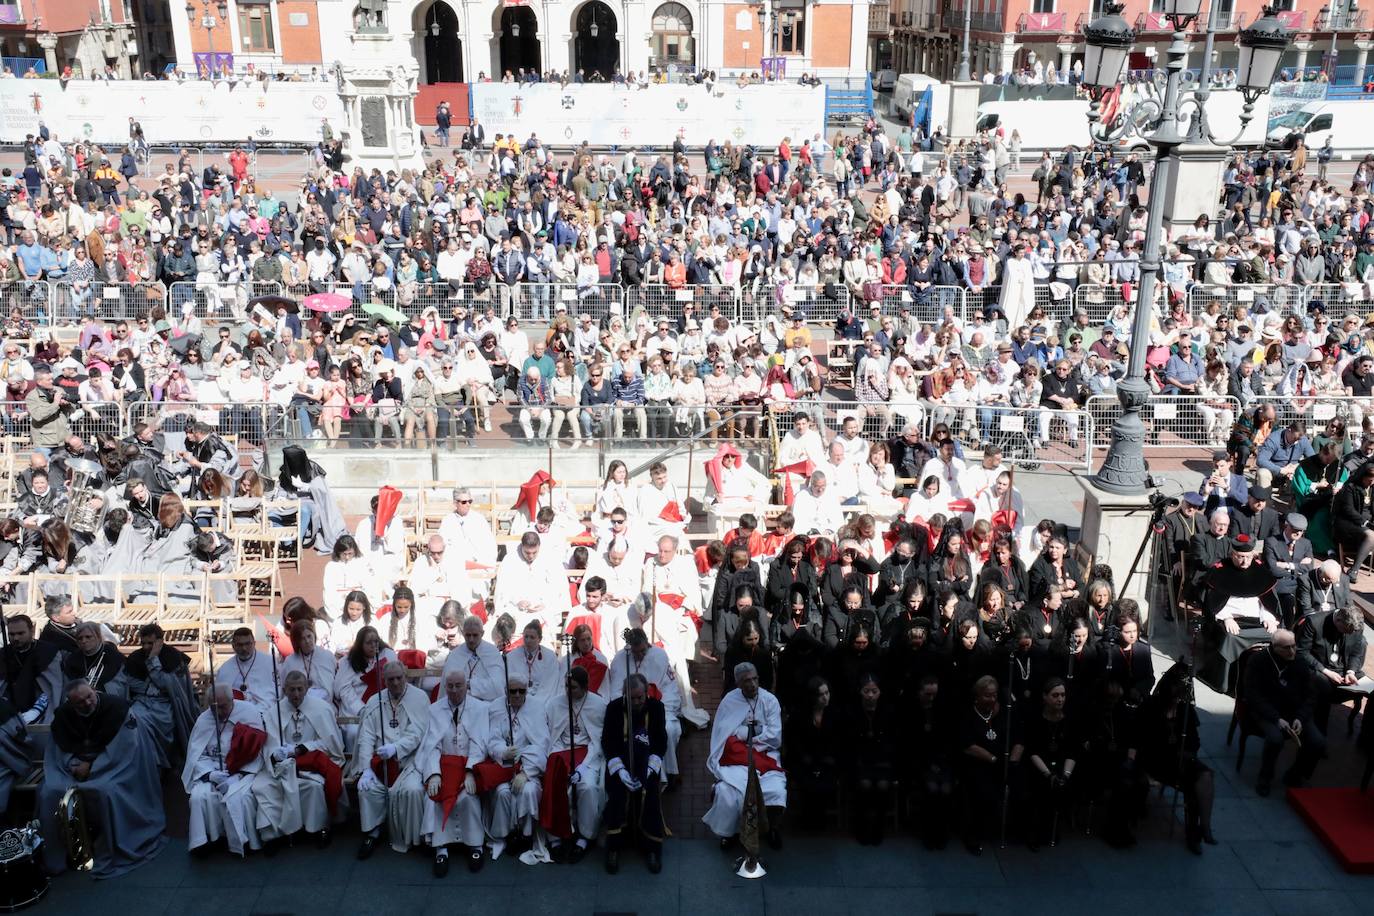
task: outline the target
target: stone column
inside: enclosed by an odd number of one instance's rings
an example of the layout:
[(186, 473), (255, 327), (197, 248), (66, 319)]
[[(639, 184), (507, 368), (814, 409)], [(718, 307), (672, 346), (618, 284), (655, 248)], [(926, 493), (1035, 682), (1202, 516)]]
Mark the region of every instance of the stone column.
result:
[(1368, 53), (1374, 46), (1374, 40), (1366, 36), (1357, 36), (1354, 42), (1357, 52), (1355, 68), (1355, 85), (1360, 86), (1364, 85)]
[(1067, 43), (1059, 43), (1056, 45), (1060, 55), (1059, 66), (1059, 71), (1061, 75), (1066, 75), (1071, 72), (1072, 64), (1072, 55), (1076, 46), (1072, 41)]
[(1300, 70), (1304, 69), (1307, 64), (1307, 56), (1314, 46), (1313, 41), (1309, 40), (1295, 40), (1292, 45), (1297, 54), (1295, 68)]
[[(37, 40), (44, 53), (45, 62), (48, 72), (56, 75), (59, 71), (55, 51), (59, 39), (55, 34), (43, 33), (38, 36)], [(19, 77), (23, 74), (14, 74)]]

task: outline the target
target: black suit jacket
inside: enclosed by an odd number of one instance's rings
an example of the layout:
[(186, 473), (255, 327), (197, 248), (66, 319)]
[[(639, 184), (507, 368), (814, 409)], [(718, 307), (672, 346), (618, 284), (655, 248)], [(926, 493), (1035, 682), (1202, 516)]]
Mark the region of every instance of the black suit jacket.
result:
[(1308, 663), (1316, 677), (1324, 678), (1323, 670), (1328, 668), (1341, 674), (1351, 670), (1358, 676), (1363, 674), (1366, 649), (1366, 643), (1362, 630), (1357, 629), (1349, 634), (1342, 634), (1336, 626), (1333, 612), (1320, 612), (1303, 619), (1297, 627), (1296, 635), (1299, 660)]
[[(1322, 600), (1327, 587), (1320, 582), (1320, 570), (1314, 568), (1299, 576), (1297, 586), (1295, 604), (1296, 612), (1300, 618), (1319, 612)], [(1348, 607), (1350, 603), (1350, 585), (1348, 577), (1343, 573), (1332, 586), (1330, 600), (1334, 608)]]
[(1282, 534), (1282, 524), (1278, 514), (1274, 509), (1267, 507), (1256, 514), (1247, 506), (1232, 512), (1229, 533), (1232, 537), (1246, 533), (1254, 542), (1262, 544), (1271, 537)]
[[(1293, 595), (1297, 593), (1299, 581), (1310, 571), (1310, 567), (1302, 567), (1302, 561), (1314, 557), (1311, 542), (1304, 537), (1299, 537), (1290, 547), (1285, 537), (1281, 534), (1266, 538), (1263, 543), (1263, 559), (1269, 570), (1277, 579), (1275, 590), (1278, 594)], [(1282, 564), (1293, 563), (1293, 568), (1289, 569), (1279, 566)]]

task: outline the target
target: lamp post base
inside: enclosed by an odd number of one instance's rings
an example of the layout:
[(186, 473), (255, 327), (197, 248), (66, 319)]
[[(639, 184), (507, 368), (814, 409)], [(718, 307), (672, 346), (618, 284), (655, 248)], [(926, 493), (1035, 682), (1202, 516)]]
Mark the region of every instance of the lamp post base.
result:
[(1124, 580), (1149, 529), (1153, 512), (1150, 499), (1143, 486), (1132, 493), (1121, 494), (1103, 489), (1094, 478), (1076, 472), (1075, 477), (1084, 490), (1083, 514), (1081, 519), (1078, 560), (1109, 564), (1117, 572), (1116, 587), (1126, 586), (1118, 598), (1132, 598), (1138, 602), (1142, 611), (1141, 628), (1147, 626), (1150, 608), (1147, 601), (1151, 571), (1149, 567), (1150, 557), (1148, 551), (1128, 583)]
[[(1145, 427), (1140, 412), (1147, 402), (1151, 392), (1143, 378), (1128, 377), (1118, 384), (1118, 396), (1122, 406), (1122, 413), (1113, 424), (1110, 445), (1101, 467), (1093, 478), (1093, 484), (1101, 490), (1119, 495), (1144, 494), (1148, 486), (1148, 474), (1144, 458)], [(1136, 308), (1149, 308), (1144, 302), (1137, 301)], [(1141, 341), (1131, 340), (1132, 348), (1140, 346)]]

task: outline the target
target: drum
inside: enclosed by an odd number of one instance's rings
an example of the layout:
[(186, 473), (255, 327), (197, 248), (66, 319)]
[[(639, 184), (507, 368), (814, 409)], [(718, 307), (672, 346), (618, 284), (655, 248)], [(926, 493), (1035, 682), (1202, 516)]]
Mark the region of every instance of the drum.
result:
[(38, 864), (36, 851), (41, 841), (36, 821), (25, 827), (6, 830), (0, 834), (0, 911), (11, 912), (27, 907), (39, 901), (49, 889), (49, 880)]

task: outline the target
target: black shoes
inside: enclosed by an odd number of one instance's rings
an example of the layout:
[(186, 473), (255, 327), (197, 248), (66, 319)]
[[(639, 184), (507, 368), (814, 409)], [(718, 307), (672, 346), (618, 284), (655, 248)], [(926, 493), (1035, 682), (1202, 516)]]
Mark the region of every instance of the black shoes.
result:
[(771, 827), (768, 831), (766, 836), (766, 840), (768, 844), (773, 850), (777, 851), (782, 849), (783, 843), (781, 834), (779, 828), (775, 827)]
[(662, 869), (662, 863), (661, 852), (654, 850), (646, 853), (647, 866), (650, 873), (656, 875), (660, 873)]
[(437, 853), (436, 854), (433, 864), (433, 873), (435, 878), (445, 878), (449, 872), (450, 866), (450, 860), (448, 851), (444, 850)]
[(608, 849), (606, 854), (605, 865), (605, 869), (607, 873), (613, 875), (618, 873), (619, 869), (619, 851)]
[(577, 843), (573, 843), (568, 851), (567, 860), (568, 864), (579, 864), (587, 854), (588, 847)]
[(328, 829), (324, 829), (315, 835), (315, 844), (318, 849), (324, 849), (331, 845), (332, 839), (332, 832)]
[(356, 858), (360, 861), (368, 860), (374, 853), (379, 840), (379, 836), (365, 836), (357, 852)]
[(470, 873), (476, 873), (481, 871), (484, 863), (484, 859), (482, 847), (471, 847), (468, 862), (468, 869)]

